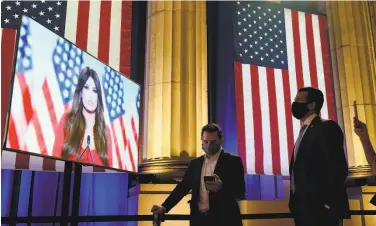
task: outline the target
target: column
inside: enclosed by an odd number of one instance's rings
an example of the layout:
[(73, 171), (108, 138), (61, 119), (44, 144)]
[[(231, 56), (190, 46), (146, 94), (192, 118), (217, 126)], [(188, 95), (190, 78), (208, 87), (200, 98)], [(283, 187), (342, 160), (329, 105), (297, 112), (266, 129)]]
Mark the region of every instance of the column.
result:
[(206, 124), (208, 119), (207, 76), (206, 2), (170, 1), (148, 1), (146, 64), (144, 99), (145, 112), (144, 119), (143, 159), (139, 171), (149, 173), (182, 175), (190, 160), (202, 154), (200, 136), (201, 127)]
[(370, 1), (368, 2), (369, 8), (370, 18), (371, 26), (373, 37), (374, 48), (375, 46), (376, 48), (376, 2), (374, 1)]
[[(365, 176), (370, 173), (368, 165), (359, 139), (353, 131), (354, 130), (352, 120), (354, 114), (353, 105), (353, 101), (357, 101), (359, 118), (367, 124), (373, 146), (376, 147), (376, 80), (375, 41), (373, 33), (375, 30), (375, 4), (362, 1), (344, 2), (333, 1), (327, 3), (328, 30), (329, 30), (331, 54), (337, 102), (337, 110), (339, 114), (339, 119), (343, 119), (343, 127), (345, 134), (348, 159), (351, 175)], [(373, 15), (372, 13), (371, 6), (373, 10)]]

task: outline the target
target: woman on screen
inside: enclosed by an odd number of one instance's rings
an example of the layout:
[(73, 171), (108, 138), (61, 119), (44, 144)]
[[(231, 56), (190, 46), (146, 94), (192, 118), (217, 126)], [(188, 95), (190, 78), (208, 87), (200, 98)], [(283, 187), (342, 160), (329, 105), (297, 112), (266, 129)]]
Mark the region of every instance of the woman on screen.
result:
[(70, 160), (96, 164), (94, 165), (112, 166), (111, 159), (111, 140), (109, 131), (107, 130), (104, 118), (104, 111), (100, 81), (96, 72), (92, 69), (86, 66), (81, 72), (78, 78), (78, 82), (73, 97), (72, 110), (63, 116), (58, 125), (53, 152), (53, 156)]

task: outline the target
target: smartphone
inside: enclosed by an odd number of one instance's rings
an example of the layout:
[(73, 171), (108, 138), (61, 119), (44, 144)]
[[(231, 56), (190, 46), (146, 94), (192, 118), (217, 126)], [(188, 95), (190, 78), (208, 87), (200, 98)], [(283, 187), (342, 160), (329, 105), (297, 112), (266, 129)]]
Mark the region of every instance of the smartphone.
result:
[(356, 119), (355, 121), (355, 125), (354, 125), (357, 129), (358, 125), (357, 121), (358, 119), (358, 113), (356, 103), (356, 101), (354, 101), (353, 104), (354, 116)]
[(204, 182), (213, 181), (215, 181), (215, 177), (213, 176), (204, 176)]
[(358, 119), (358, 114), (357, 110), (356, 101), (354, 101), (353, 106), (354, 110), (354, 114), (357, 119)]

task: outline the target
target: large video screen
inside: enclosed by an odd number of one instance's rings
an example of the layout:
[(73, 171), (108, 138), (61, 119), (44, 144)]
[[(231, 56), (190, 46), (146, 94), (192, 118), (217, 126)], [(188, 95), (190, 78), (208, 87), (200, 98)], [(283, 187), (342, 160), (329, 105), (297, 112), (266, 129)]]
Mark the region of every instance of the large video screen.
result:
[(81, 162), (86, 164), (136, 172), (137, 171), (139, 118), (140, 100), (140, 86), (105, 64), (80, 49), (70, 42), (54, 33), (23, 14), (18, 36), (12, 87), (12, 92), (8, 116), (7, 136), (5, 141), (4, 148), (10, 150), (77, 162)]

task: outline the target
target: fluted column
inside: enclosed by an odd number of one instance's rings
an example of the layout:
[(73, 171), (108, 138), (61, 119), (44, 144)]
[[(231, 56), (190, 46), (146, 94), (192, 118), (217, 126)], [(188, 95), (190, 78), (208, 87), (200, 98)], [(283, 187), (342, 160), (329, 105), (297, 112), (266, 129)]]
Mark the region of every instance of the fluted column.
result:
[(144, 118), (143, 163), (139, 169), (144, 172), (159, 173), (173, 172), (179, 169), (183, 170), (190, 159), (202, 154), (199, 132), (202, 126), (207, 123), (208, 118), (207, 87), (207, 57), (206, 2), (169, 1), (153, 1), (148, 3), (147, 36), (145, 85), (144, 100), (145, 111)]
[[(329, 29), (332, 61), (337, 100), (337, 108), (341, 119), (343, 116), (343, 128), (345, 132), (347, 150), (349, 165), (352, 169), (352, 174), (365, 175), (369, 169), (360, 140), (353, 131), (354, 130), (352, 120), (354, 114), (353, 105), (353, 101), (357, 101), (359, 118), (367, 124), (373, 146), (376, 147), (376, 72), (374, 31), (375, 25), (375, 4), (362, 1), (342, 2), (344, 1), (333, 1), (327, 3), (328, 31)], [(370, 9), (371, 5), (373, 8), (373, 16)]]
[[(376, 1), (368, 1), (370, 17), (371, 27), (372, 32), (373, 36), (373, 43), (375, 48), (376, 46)], [(376, 51), (375, 54), (376, 56)]]

